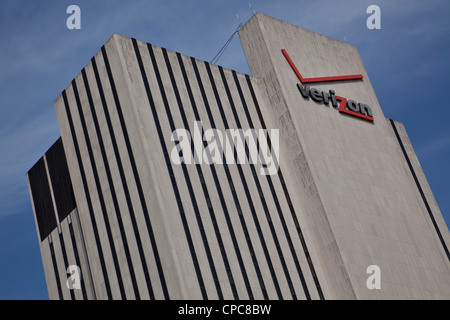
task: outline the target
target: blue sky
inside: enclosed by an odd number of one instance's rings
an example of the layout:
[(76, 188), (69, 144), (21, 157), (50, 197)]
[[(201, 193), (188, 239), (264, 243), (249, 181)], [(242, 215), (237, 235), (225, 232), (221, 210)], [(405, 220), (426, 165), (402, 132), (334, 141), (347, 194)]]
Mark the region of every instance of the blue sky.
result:
[[(120, 33), (204, 60), (210, 61), (239, 24), (236, 13), (243, 24), (253, 15), (247, 1), (227, 0), (158, 1), (144, 0), (98, 0), (94, 1), (78, 0), (65, 1), (61, 0), (1, 0), (0, 5), (0, 214), (0, 299), (48, 299), (38, 241), (26, 181), (25, 174), (60, 135), (53, 102), (61, 92), (89, 61), (113, 33)], [(386, 116), (404, 123), (430, 185), (446, 221), (450, 225), (449, 169), (450, 151), (450, 76), (450, 0), (423, 1), (417, 0), (390, 1), (372, 0), (309, 1), (301, 0), (252, 0), (251, 4), (255, 10), (334, 38), (357, 46), (376, 94)], [(217, 64), (242, 72), (249, 73), (245, 57), (237, 36)], [(66, 25), (66, 7), (76, 3), (81, 9), (81, 30), (67, 30)], [(381, 8), (381, 30), (368, 30), (366, 8), (374, 3)]]

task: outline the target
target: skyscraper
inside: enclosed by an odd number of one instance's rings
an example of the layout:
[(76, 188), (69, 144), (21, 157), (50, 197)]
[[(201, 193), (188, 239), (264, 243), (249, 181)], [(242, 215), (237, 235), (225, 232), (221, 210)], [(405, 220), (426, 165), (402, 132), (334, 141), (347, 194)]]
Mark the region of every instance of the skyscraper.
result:
[[(120, 35), (114, 34), (57, 99), (55, 106), (62, 136), (27, 173), (50, 299), (335, 299), (448, 298), (450, 294), (449, 232), (426, 180), (403, 125), (384, 117), (356, 47), (257, 13), (238, 31), (252, 75), (243, 74)], [(79, 266), (81, 273), (80, 289), (69, 289), (67, 285), (71, 265)], [(367, 285), (368, 267), (379, 267), (381, 289), (372, 289)], [(270, 158), (262, 151), (268, 146)]]

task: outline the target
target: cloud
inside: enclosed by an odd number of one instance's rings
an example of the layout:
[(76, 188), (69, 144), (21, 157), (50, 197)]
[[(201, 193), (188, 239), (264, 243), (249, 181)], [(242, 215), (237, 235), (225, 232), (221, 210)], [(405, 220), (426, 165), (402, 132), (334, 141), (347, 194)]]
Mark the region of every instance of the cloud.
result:
[(0, 161), (0, 199), (0, 216), (18, 213), (28, 204), (23, 201), (29, 201), (26, 179), (26, 173), (59, 136), (59, 130), (57, 122), (50, 113), (44, 113), (18, 127), (4, 127), (0, 132), (0, 150), (2, 150)]
[(446, 135), (433, 140), (427, 144), (423, 145), (418, 148), (417, 153), (420, 157), (432, 156), (439, 152), (441, 152), (450, 147), (450, 135)]

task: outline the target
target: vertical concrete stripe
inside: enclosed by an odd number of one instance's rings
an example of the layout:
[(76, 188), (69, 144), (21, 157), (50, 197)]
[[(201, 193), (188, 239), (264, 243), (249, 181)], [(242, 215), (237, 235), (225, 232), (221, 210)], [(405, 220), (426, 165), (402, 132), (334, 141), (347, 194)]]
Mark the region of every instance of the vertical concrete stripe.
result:
[(59, 276), (58, 273), (57, 260), (56, 262), (55, 252), (53, 244), (50, 240), (51, 239), (47, 238), (47, 241), (49, 241), (51, 256), (54, 272), (55, 277), (57, 285), (58, 295), (59, 300), (63, 300), (63, 297), (61, 285), (61, 281)]
[[(193, 188), (187, 171), (186, 164), (181, 165), (184, 178), (190, 197), (193, 207), (197, 223), (198, 229), (200, 233), (210, 268), (214, 283), (219, 299), (223, 300), (223, 295), (215, 266), (205, 231), (200, 213), (198, 207)], [(165, 91), (153, 49), (151, 45), (147, 43), (147, 47), (150, 55), (157, 80), (161, 95), (169, 122), (172, 131), (176, 130)], [(161, 144), (164, 144), (164, 149), (167, 153), (167, 148), (164, 143), (163, 138), (161, 134), (160, 139)], [(172, 173), (173, 171), (171, 161), (166, 164), (171, 167)], [(186, 220), (186, 229), (189, 230), (189, 226)]]
[[(69, 222), (68, 224), (72, 245), (76, 263), (79, 268), (81, 269), (81, 264), (79, 256), (79, 254), (74, 233), (72, 222)], [(84, 300), (87, 300), (88, 296), (87, 298), (85, 283), (83, 274), (82, 273), (81, 280), (81, 286), (82, 296)]]
[[(252, 215), (253, 220), (257, 230), (258, 235), (266, 260), (275, 288), (277, 294), (279, 299), (282, 300), (283, 298), (279, 284), (273, 265), (267, 246), (266, 241), (259, 222), (250, 192), (248, 185), (246, 180), (241, 166), (237, 165), (238, 170), (242, 185), (244, 188), (245, 193)], [(221, 117), (225, 127), (225, 129), (230, 129), (217, 88), (214, 78), (212, 74), (210, 64), (206, 62), (205, 63), (208, 74), (214, 93)], [(231, 105), (233, 101), (229, 101)], [(223, 70), (219, 68), (219, 71)], [(226, 85), (224, 81), (224, 86)]]
[[(121, 238), (126, 257), (131, 279), (136, 300), (140, 300), (140, 296), (139, 289), (137, 284), (135, 272), (132, 261), (124, 226), (121, 214), (113, 181), (104, 145), (102, 136), (101, 134), (97, 116), (91, 94), (90, 88), (85, 69), (82, 69), (82, 76), (87, 95), (92, 116), (101, 152), (102, 158), (111, 192), (115, 212), (118, 223)], [(130, 214), (134, 231), (136, 235), (136, 240), (140, 239), (138, 234), (136, 222), (133, 215)], [(144, 256), (143, 260), (145, 263), (145, 258), (141, 249), (140, 253), (141, 261)], [(85, 122), (83, 117), (82, 123)], [(90, 134), (87, 131), (86, 134)], [(99, 192), (101, 192), (100, 188)]]
[[(239, 265), (245, 284), (249, 300), (253, 300), (254, 298), (252, 290), (239, 247), (229, 213), (224, 197), (223, 193), (214, 165), (209, 166), (211, 171), (215, 184), (220, 200), (222, 208), (226, 221), (227, 225), (232, 241), (233, 245), (238, 261)], [(196, 121), (200, 121), (201, 120), (195, 100), (192, 91), (186, 71), (181, 55), (182, 54), (177, 53), (178, 60), (186, 87), (188, 92), (189, 97)], [(207, 142), (203, 140), (203, 145), (205, 149), (207, 146)], [(185, 125), (187, 128), (187, 124), (185, 121)], [(231, 282), (231, 278), (229, 275), (230, 280)], [(226, 257), (225, 255), (224, 261)]]
[[(260, 286), (264, 299), (269, 299), (265, 284), (262, 275), (260, 267), (256, 257), (254, 249), (248, 229), (244, 218), (242, 213), (242, 209), (240, 204), (232, 178), (228, 168), (226, 161), (223, 165), (227, 178), (228, 183), (230, 187), (236, 207), (237, 213), (240, 220), (249, 250), (258, 279)], [(207, 98), (202, 79), (201, 79), (197, 65), (197, 64), (194, 58), (191, 59), (196, 77), (202, 96), (210, 123), (213, 128), (217, 128), (214, 121), (209, 102)]]
[[(53, 200), (54, 211), (55, 213), (55, 218), (58, 222), (58, 233), (61, 250), (63, 260), (64, 274), (67, 269), (68, 265), (68, 259), (64, 240), (63, 231), (62, 224), (61, 226), (62, 221), (59, 220), (59, 212), (57, 207), (57, 203), (55, 200), (55, 196), (54, 191), (55, 193), (54, 185), (50, 171), (54, 168), (50, 168), (48, 163), (46, 154), (44, 154), (43, 158), (48, 181), (50, 194)], [(75, 298), (74, 291), (69, 289), (71, 300), (76, 300)], [(66, 279), (61, 279), (62, 283)]]
[[(123, 167), (115, 138), (114, 133), (111, 129), (111, 122), (107, 108), (106, 100), (103, 91), (99, 77), (95, 59), (93, 57), (91, 61), (94, 71), (98, 91), (99, 91), (103, 108), (107, 120), (109, 132), (113, 145), (113, 147), (120, 174), (122, 184), (127, 202), (127, 205), (131, 220), (134, 233), (136, 236), (136, 240), (140, 258), (146, 281), (147, 290), (151, 299), (154, 299), (154, 294), (148, 271), (148, 267), (146, 262), (140, 234), (138, 228), (132, 203), (127, 184)], [(120, 218), (120, 226), (122, 238), (127, 242), (123, 224), (120, 217), (121, 215), (117, 199), (116, 190), (113, 183), (104, 145), (102, 138), (99, 138), (99, 142), (106, 171), (109, 183), (111, 187), (111, 193), (118, 218), (118, 221)], [(94, 124), (96, 128), (97, 136), (101, 137), (100, 129), (96, 113), (92, 104), (91, 109), (94, 120)], [(132, 269), (131, 259), (128, 248), (127, 256), (130, 270)], [(88, 88), (88, 89), (88, 96), (90, 100), (92, 99)], [(132, 274), (134, 283), (136, 280), (134, 274)], [(88, 87), (87, 78), (85, 86)]]
[(55, 214), (49, 183), (46, 171), (44, 158), (43, 157), (29, 170), (28, 174), (34, 209), (38, 226), (41, 242), (57, 227), (56, 215)]
[[(292, 218), (294, 221), (296, 229), (302, 245), (303, 250), (307, 259), (308, 264), (309, 268), (314, 280), (320, 299), (324, 301), (324, 296), (313, 264), (306, 243), (299, 223), (297, 217), (296, 213), (291, 200), (289, 192), (286, 185), (283, 177), (281, 167), (278, 171), (278, 176), (282, 185), (284, 194), (290, 210)], [(248, 75), (246, 75), (247, 83), (251, 93), (252, 97), (258, 116), (260, 123), (263, 129), (267, 129), (265, 122), (260, 109), (250, 78)], [(268, 141), (269, 148), (271, 148), (271, 142), (269, 136)]]
[(57, 221), (62, 222), (76, 206), (72, 184), (64, 151), (64, 146), (60, 137), (45, 154), (45, 161), (48, 167), (49, 179), (51, 182), (51, 190), (54, 197), (56, 206), (55, 210), (57, 213)]
[[(275, 189), (273, 185), (271, 175), (266, 175), (267, 182), (271, 191), (272, 198), (276, 206), (277, 212), (282, 225), (285, 236), (289, 246), (290, 251), (296, 267), (296, 269), (300, 278), (305, 295), (308, 300), (311, 298), (306, 283), (293, 243), (279, 202)], [(233, 76), (243, 107), (250, 128), (255, 128), (249, 112), (247, 104), (236, 72), (232, 71)], [(233, 112), (235, 115), (237, 124), (241, 127), (238, 116), (233, 106)], [(255, 181), (257, 184), (259, 191), (261, 188), (259, 182), (257, 181), (256, 174), (254, 174)], [(263, 201), (264, 207), (267, 210), (267, 206), (264, 198), (260, 199)], [(252, 171), (255, 171), (253, 164), (252, 166)], [(261, 161), (263, 158), (260, 152)], [(277, 245), (277, 249), (280, 250), (280, 249)], [(265, 214), (269, 214), (267, 211)], [(287, 272), (286, 268), (284, 271)], [(268, 218), (269, 222), (270, 220), (268, 216)], [(290, 282), (290, 287), (292, 284)], [(262, 194), (262, 191), (259, 193)], [(272, 223), (270, 222), (270, 226)], [(272, 230), (273, 226), (271, 226)]]
[(68, 262), (66, 266), (66, 287), (69, 280), (67, 280), (73, 276), (78, 279), (72, 279), (72, 284), (75, 283), (80, 286), (78, 288), (74, 288), (73, 292), (74, 294), (74, 300), (86, 300), (82, 293), (81, 286), (81, 277), (76, 277), (82, 274), (76, 273), (78, 274), (67, 272), (67, 267), (72, 266), (76, 266), (80, 267), (80, 265), (76, 262), (73, 244), (71, 239), (69, 226), (70, 222), (70, 217), (61, 222), (61, 228), (63, 236), (63, 239), (66, 251), (67, 257)]
[[(105, 47), (101, 49), (111, 88), (116, 108), (125, 142), (133, 173), (135, 182), (138, 190), (140, 201), (146, 223), (146, 225), (151, 242), (152, 249), (153, 251), (164, 296), (167, 301), (170, 298), (166, 283), (164, 272), (162, 266), (161, 261), (154, 234), (145, 199), (143, 190), (138, 172), (127, 129), (125, 123), (120, 102), (118, 96), (109, 61)], [(106, 118), (113, 145), (114, 150), (121, 175), (122, 184), (126, 193), (129, 194), (129, 192), (124, 173), (123, 167), (118, 148), (109, 112), (107, 106), (95, 59), (93, 59), (93, 63), (95, 75), (103, 104), (103, 108)], [(150, 296), (153, 300), (155, 294), (152, 292)], [(127, 196), (127, 201), (131, 201), (131, 198)], [(127, 202), (129, 206), (133, 205), (129, 202)]]
[(72, 228), (72, 232), (73, 236), (71, 235), (74, 246), (76, 246), (79, 259), (80, 263), (80, 267), (82, 274), (82, 285), (85, 284), (85, 300), (91, 298), (96, 301), (97, 295), (95, 290), (93, 276), (92, 271), (90, 265), (89, 257), (87, 253), (84, 234), (83, 233), (83, 227), (81, 226), (79, 214), (77, 207), (75, 209), (70, 215), (70, 224)]
[[(272, 222), (268, 208), (258, 177), (258, 173), (257, 173), (253, 164), (249, 164), (257, 189), (263, 207), (267, 222), (269, 226), (282, 267), (293, 299), (296, 300), (297, 298), (287, 266), (284, 257), (278, 238), (276, 231)], [(239, 119), (233, 99), (222, 67), (219, 65), (219, 70), (221, 77), (233, 114), (236, 123), (238, 128), (241, 129), (243, 128)], [(246, 155), (247, 159), (250, 159), (249, 154), (248, 144), (246, 142), (242, 132), (240, 134), (242, 140), (245, 147)], [(257, 140), (257, 136), (253, 138)]]
[(45, 153), (42, 158), (44, 161), (44, 165), (48, 183), (50, 196), (51, 200), (52, 200), (53, 210), (55, 217), (58, 232), (62, 231), (61, 227), (61, 223), (62, 219), (59, 219), (59, 212), (57, 207), (57, 203), (55, 197), (55, 192), (54, 188), (50, 174), (49, 167), (47, 160), (47, 155), (49, 152)]
[[(61, 248), (62, 253), (63, 257), (64, 265), (64, 270), (67, 270), (68, 266), (69, 266), (67, 256), (64, 239), (62, 232), (60, 234), (59, 232), (59, 237)], [(71, 300), (76, 300), (75, 297), (73, 289), (69, 289)]]
[[(223, 295), (221, 287), (217, 273), (214, 261), (212, 257), (211, 250), (207, 238), (201, 215), (198, 206), (197, 202), (189, 175), (186, 166), (186, 164), (182, 163), (181, 166), (184, 178), (190, 197), (193, 207), (197, 224), (198, 229), (200, 233), (206, 254), (213, 278), (214, 283), (219, 299), (221, 300), (223, 299)], [(158, 84), (161, 94), (172, 133), (176, 129), (165, 91), (164, 84), (163, 84), (152, 46), (148, 43), (147, 45), (155, 72)]]
[(74, 145), (78, 163), (82, 179), (84, 191), (87, 203), (96, 243), (96, 246), (98, 250), (100, 262), (102, 270), (102, 274), (104, 278), (107, 295), (108, 299), (112, 299), (112, 294), (109, 279), (106, 268), (104, 256), (100, 240), (97, 226), (91, 200), (90, 194), (88, 188), (87, 181), (82, 161), (79, 147), (71, 114), (67, 98), (66, 92), (63, 90), (62, 94), (68, 120), (72, 138)]
[(450, 256), (448, 248), (446, 244), (440, 231), (428, 202), (421, 186), (415, 172), (410, 160), (397, 129), (395, 123), (392, 119), (389, 119), (396, 137), (400, 145), (403, 154), (405, 158), (412, 175), (417, 187), (422, 199), (424, 203), (431, 220), (439, 239), (446, 253), (448, 259), (450, 262)]
[[(220, 232), (219, 225), (217, 222), (216, 215), (212, 206), (208, 206), (209, 212), (214, 229), (216, 237), (222, 257), (227, 273), (228, 278), (232, 291), (234, 299), (239, 299), (238, 293), (235, 284), (228, 259), (223, 242)], [(162, 50), (163, 54), (169, 74), (176, 98), (179, 109), (185, 128), (189, 128), (188, 120), (184, 111), (184, 108), (177, 85), (175, 79), (171, 65), (168, 57), (167, 50), (163, 48)], [(208, 189), (205, 183), (201, 183), (202, 187), (203, 194), (207, 203), (212, 203), (209, 195)], [(201, 166), (195, 165), (199, 179), (203, 182), (205, 181)], [(192, 183), (188, 182), (189, 188), (192, 188), (191, 184)], [(185, 167), (186, 166), (183, 162), (182, 166)], [(199, 214), (200, 224), (201, 222), (201, 218)], [(190, 147), (194, 148), (193, 143)]]
[[(202, 276), (195, 249), (189, 229), (184, 209), (179, 192), (177, 184), (166, 145), (165, 144), (158, 115), (156, 110), (146, 74), (139, 49), (137, 44), (136, 39), (132, 39), (134, 49), (138, 62), (144, 84), (151, 109), (162, 149), (172, 185), (180, 214), (191, 255), (201, 291), (203, 299), (207, 300), (207, 294)], [(149, 51), (152, 55), (151, 47), (149, 45)], [(154, 65), (155, 71), (156, 72), (158, 66)]]
[(110, 247), (119, 287), (120, 294), (122, 299), (126, 299), (125, 288), (123, 282), (119, 261), (117, 257), (117, 252), (112, 233), (112, 229), (109, 220), (108, 213), (106, 207), (105, 199), (104, 199), (96, 165), (92, 149), (91, 140), (90, 140), (83, 111), (81, 104), (77, 86), (75, 79), (72, 82), (72, 86), (79, 115), (89, 157), (94, 177), (95, 187), (96, 187), (104, 222), (107, 235)]
[(122, 299), (126, 299), (126, 295), (124, 286), (120, 267), (117, 256), (117, 251), (112, 233), (112, 230), (107, 211), (106, 206), (104, 199), (100, 182), (97, 169), (89, 136), (79, 96), (78, 90), (75, 79), (72, 82), (72, 87), (74, 92), (76, 103), (77, 108), (80, 119), (88, 153), (90, 162), (92, 169), (94, 178), (95, 186), (96, 187), (101, 209), (101, 211), (104, 221), (108, 239), (110, 247), (119, 287), (120, 294)]

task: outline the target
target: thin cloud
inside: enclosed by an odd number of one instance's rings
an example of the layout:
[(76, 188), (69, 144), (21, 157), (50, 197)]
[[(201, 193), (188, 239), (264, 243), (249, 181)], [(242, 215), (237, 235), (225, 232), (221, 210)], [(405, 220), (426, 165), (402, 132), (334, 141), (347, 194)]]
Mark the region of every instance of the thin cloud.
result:
[(0, 197), (2, 200), (0, 203), (0, 216), (18, 213), (28, 204), (23, 202), (29, 200), (25, 174), (42, 155), (47, 150), (42, 146), (47, 143), (47, 149), (59, 136), (59, 129), (56, 121), (49, 121), (49, 114), (41, 114), (40, 116), (11, 131), (11, 128), (4, 128), (1, 133), (0, 138), (0, 150), (2, 150), (2, 155), (0, 159)]
[(437, 153), (444, 151), (448, 148), (450, 147), (450, 135), (445, 136), (441, 137), (435, 139), (431, 142), (418, 148), (417, 153), (420, 157), (434, 156)]

